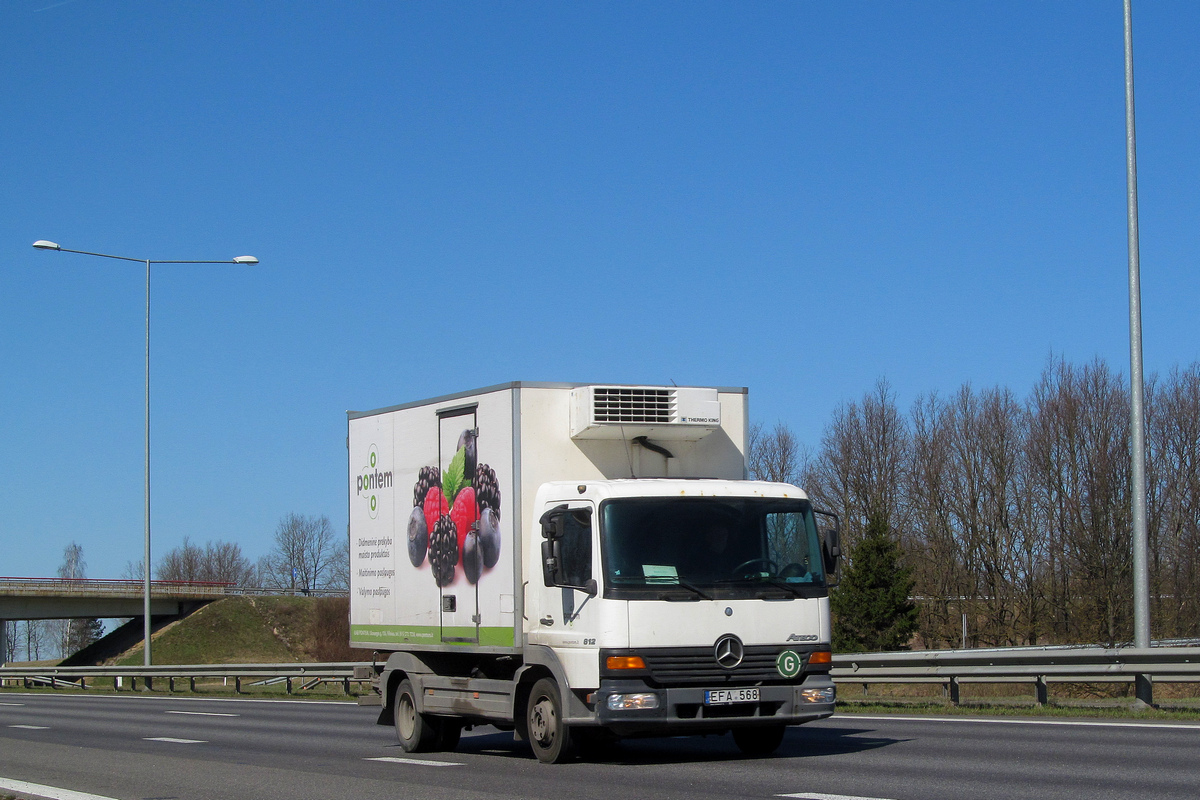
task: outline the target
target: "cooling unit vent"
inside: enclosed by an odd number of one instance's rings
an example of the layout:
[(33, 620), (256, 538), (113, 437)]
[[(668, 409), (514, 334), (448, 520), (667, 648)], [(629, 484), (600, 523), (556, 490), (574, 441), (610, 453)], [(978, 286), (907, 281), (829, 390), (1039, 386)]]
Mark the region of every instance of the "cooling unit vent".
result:
[(651, 439), (696, 441), (720, 427), (720, 406), (716, 389), (685, 387), (586, 386), (572, 390), (571, 436), (577, 439), (632, 439), (641, 435)]
[(593, 423), (608, 423), (631, 424), (637, 423), (668, 424), (673, 421), (675, 409), (675, 400), (671, 391), (667, 389), (614, 387), (594, 387), (592, 401)]

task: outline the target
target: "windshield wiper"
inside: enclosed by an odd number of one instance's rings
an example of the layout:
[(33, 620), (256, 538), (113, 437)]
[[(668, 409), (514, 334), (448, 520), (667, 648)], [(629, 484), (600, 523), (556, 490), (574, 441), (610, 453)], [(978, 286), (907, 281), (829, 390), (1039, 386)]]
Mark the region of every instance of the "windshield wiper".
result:
[[(714, 598), (696, 586), (684, 580), (679, 579), (670, 585), (675, 586), (679, 586), (689, 590), (701, 598), (707, 600), (711, 600)], [(671, 600), (670, 596), (664, 591), (658, 595), (660, 599)]]
[(786, 581), (774, 576), (762, 577), (762, 580), (772, 585), (786, 590), (796, 597), (805, 597), (804, 593), (797, 588)]

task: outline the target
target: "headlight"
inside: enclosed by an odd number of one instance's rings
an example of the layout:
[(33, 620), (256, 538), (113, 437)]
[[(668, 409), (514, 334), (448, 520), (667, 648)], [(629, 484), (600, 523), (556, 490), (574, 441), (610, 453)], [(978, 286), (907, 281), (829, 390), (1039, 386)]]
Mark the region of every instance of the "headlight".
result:
[(836, 692), (835, 687), (828, 687), (824, 688), (811, 688), (801, 690), (800, 694), (802, 702), (815, 703), (831, 703), (835, 702)]
[(659, 707), (659, 698), (657, 694), (651, 693), (630, 693), (628, 694), (617, 694), (609, 695), (607, 701), (607, 709), (612, 710), (655, 709)]

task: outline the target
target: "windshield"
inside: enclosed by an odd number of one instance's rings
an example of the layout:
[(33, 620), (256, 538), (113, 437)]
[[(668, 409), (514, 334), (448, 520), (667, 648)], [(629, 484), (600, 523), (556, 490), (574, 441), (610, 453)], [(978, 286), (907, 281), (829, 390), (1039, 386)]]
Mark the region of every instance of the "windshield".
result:
[(675, 599), (683, 591), (686, 599), (752, 596), (816, 596), (824, 593), (824, 577), (817, 532), (809, 502), (800, 500), (755, 498), (634, 498), (608, 500), (601, 505), (601, 529), (605, 584), (615, 597)]

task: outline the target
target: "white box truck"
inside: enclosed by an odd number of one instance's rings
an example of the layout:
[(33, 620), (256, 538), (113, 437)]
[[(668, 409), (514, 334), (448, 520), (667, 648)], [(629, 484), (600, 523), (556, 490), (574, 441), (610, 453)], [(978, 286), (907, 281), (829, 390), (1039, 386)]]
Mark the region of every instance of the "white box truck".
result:
[(370, 674), (382, 705), (379, 724), (393, 724), (405, 751), (453, 750), (464, 727), (487, 724), (516, 732), (545, 763), (566, 760), (579, 747), (625, 736), (730, 733), (745, 754), (768, 754), (781, 743), (785, 727), (827, 717), (834, 711), (828, 594), (840, 555), (836, 517), (815, 509), (795, 485), (746, 480), (747, 398), (746, 389), (528, 383), (517, 382), (372, 411), (348, 413), (351, 646), (377, 651)]

